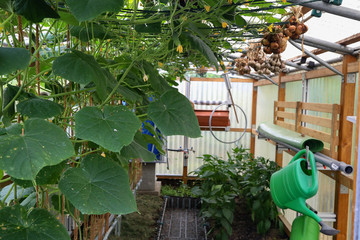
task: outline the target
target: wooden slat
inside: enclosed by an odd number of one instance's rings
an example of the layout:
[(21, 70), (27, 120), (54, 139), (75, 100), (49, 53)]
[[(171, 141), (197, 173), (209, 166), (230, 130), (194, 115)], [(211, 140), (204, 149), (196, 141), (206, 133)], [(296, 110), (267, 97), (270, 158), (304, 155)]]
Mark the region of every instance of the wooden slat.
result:
[(300, 127), (298, 130), (298, 132), (299, 132), (306, 135), (313, 137), (325, 142), (330, 143), (331, 139), (331, 138), (330, 134), (320, 131), (305, 127), (301, 126)]
[[(350, 189), (352, 189), (354, 183), (352, 175), (346, 175), (338, 171), (337, 172), (329, 170), (318, 170), (327, 176), (335, 180), (346, 187)], [(348, 219), (344, 219), (345, 221)], [(336, 175), (340, 174), (339, 175), (339, 176)]]
[(331, 152), (330, 149), (326, 148), (325, 148), (320, 152), (328, 156), (330, 156)]
[[(194, 81), (211, 82), (224, 82), (224, 78), (206, 78), (196, 77), (192, 77), (191, 76), (190, 81)], [(254, 81), (254, 79), (250, 79), (234, 78), (230, 78), (231, 82), (249, 83), (253, 83)]]
[(279, 126), (290, 130), (295, 131), (295, 125), (293, 124), (288, 123), (281, 121), (275, 121), (275, 124)]
[(302, 109), (306, 109), (307, 110), (323, 112), (332, 113), (333, 109), (333, 104), (329, 104), (313, 103), (303, 103), (302, 105)]
[(282, 111), (278, 111), (276, 113), (278, 118), (279, 117), (288, 119), (295, 120), (296, 115), (294, 114), (296, 113), (291, 113)]
[(332, 124), (332, 120), (331, 119), (319, 117), (307, 115), (302, 114), (300, 117), (301, 122), (304, 122), (320, 126), (328, 128), (331, 128)]
[(290, 102), (278, 101), (277, 103), (276, 101), (276, 105), (277, 107), (292, 108), (296, 108), (297, 104), (297, 102)]

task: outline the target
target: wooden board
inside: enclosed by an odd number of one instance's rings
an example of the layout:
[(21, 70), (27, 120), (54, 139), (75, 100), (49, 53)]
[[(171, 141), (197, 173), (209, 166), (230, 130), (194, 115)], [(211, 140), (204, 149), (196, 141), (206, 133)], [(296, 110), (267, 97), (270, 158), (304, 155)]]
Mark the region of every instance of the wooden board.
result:
[[(214, 114), (213, 113), (211, 125), (215, 127), (219, 127), (222, 126), (227, 127), (225, 126), (230, 126), (229, 113), (229, 111), (227, 110), (217, 110)], [(199, 124), (199, 126), (209, 126), (209, 121), (212, 110), (194, 110), (195, 114), (197, 117)]]

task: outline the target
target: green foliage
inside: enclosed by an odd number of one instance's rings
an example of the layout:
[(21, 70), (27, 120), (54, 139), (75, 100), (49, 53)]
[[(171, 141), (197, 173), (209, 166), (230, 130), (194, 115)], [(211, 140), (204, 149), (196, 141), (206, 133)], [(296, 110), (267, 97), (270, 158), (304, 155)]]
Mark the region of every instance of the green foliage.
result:
[(114, 214), (125, 214), (133, 212), (137, 210), (135, 199), (128, 183), (128, 174), (121, 166), (111, 159), (102, 157), (99, 155), (90, 154), (84, 158), (79, 168), (69, 168), (63, 175), (59, 183), (59, 188), (74, 206), (84, 214), (103, 214), (108, 212)]
[(0, 47), (0, 59), (2, 60), (0, 63), (0, 75), (7, 74), (20, 69), (24, 69), (28, 66), (30, 59), (30, 52), (25, 49), (21, 48), (8, 48)]
[(93, 107), (85, 107), (75, 114), (75, 121), (77, 122), (76, 129), (76, 136), (79, 138), (89, 140), (100, 145), (109, 150), (115, 152), (119, 152), (123, 146), (128, 145), (132, 142), (136, 132), (141, 127), (141, 123), (137, 117), (129, 110), (124, 106), (105, 106), (103, 112), (99, 108)]
[[(59, 199), (66, 195), (66, 207), (58, 203), (58, 213), (63, 207), (67, 213), (75, 215), (74, 207), (84, 213), (97, 214), (106, 212), (125, 213), (136, 211), (134, 200), (129, 190), (128, 165), (130, 159), (139, 157), (146, 161), (153, 161), (156, 157), (146, 149), (148, 143), (154, 144), (162, 154), (163, 135), (183, 135), (200, 138), (201, 133), (192, 107), (188, 100), (173, 88), (178, 78), (182, 80), (191, 63), (198, 67), (219, 67), (225, 48), (228, 53), (237, 51), (232, 47), (243, 43), (242, 33), (257, 34), (257, 30), (264, 27), (267, 19), (272, 22), (276, 21), (275, 14), (281, 12), (264, 3), (261, 15), (247, 11), (259, 5), (250, 1), (249, 6), (235, 5), (230, 6), (228, 0), (186, 1), (141, 1), (142, 7), (139, 1), (109, 0), (71, 0), (61, 1), (39, 0), (0, 0), (0, 39), (4, 47), (0, 47), (0, 166), (8, 175), (15, 183), (1, 189), (0, 214), (18, 211), (17, 221), (30, 224), (13, 226), (9, 221), (2, 221), (0, 237), (10, 239), (48, 239), (41, 235), (43, 230), (50, 232), (49, 239), (63, 239), (54, 222), (28, 222), (34, 216), (45, 216), (34, 207), (46, 205), (46, 196)], [(230, 184), (216, 183), (212, 190), (219, 199), (208, 198), (209, 204), (213, 201), (224, 201), (226, 208), (217, 211), (224, 219), (219, 223), (224, 235), (229, 234), (232, 217), (230, 211), (234, 193), (230, 191), (238, 185), (232, 180)], [(149, 129), (154, 136), (140, 134), (139, 129), (146, 120), (152, 120), (160, 130), (161, 134), (155, 129)], [(259, 28), (249, 28), (244, 18), (245, 14), (253, 16), (252, 21), (258, 20)], [(90, 154), (104, 152), (108, 158)], [(22, 230), (17, 233), (9, 231), (15, 227)], [(222, 21), (226, 21), (228, 28), (221, 28)], [(242, 28), (233, 31), (236, 24)], [(29, 236), (21, 235), (27, 229)], [(25, 213), (20, 205), (29, 210)], [(206, 10), (205, 5), (210, 5), (211, 9)], [(47, 231), (51, 226), (55, 231)], [(76, 221), (80, 221), (79, 213)]]
[(198, 122), (192, 107), (188, 99), (183, 95), (176, 90), (171, 90), (166, 92), (162, 95), (158, 101), (153, 102), (149, 105), (148, 112), (149, 117), (153, 120), (162, 133), (168, 136), (173, 135), (183, 135), (195, 138), (201, 136), (201, 134)]
[(22, 135), (20, 125), (17, 125), (7, 128), (6, 134), (0, 135), (0, 152), (2, 153), (0, 157), (0, 168), (4, 169), (12, 177), (24, 180), (33, 180), (41, 169), (46, 166), (55, 165), (74, 155), (73, 146), (63, 130), (57, 126), (44, 120), (35, 118), (25, 121), (24, 126), (24, 135)]
[(55, 217), (45, 209), (36, 208), (29, 212), (25, 209), (27, 208), (17, 205), (9, 207), (6, 207), (0, 210), (0, 226), (2, 226), (0, 229), (0, 234), (1, 238), (6, 239), (21, 240), (19, 239), (39, 240), (37, 239), (48, 240), (70, 240), (70, 236), (69, 236), (67, 231), (63, 225), (59, 223)]
[(169, 196), (186, 197), (194, 197), (196, 196), (192, 193), (192, 189), (189, 186), (185, 184), (182, 184), (178, 187), (174, 187), (170, 185), (165, 185), (161, 187), (161, 195), (165, 196)]
[(232, 232), (232, 225), (235, 208), (235, 198), (239, 196), (245, 198), (247, 202), (247, 206), (251, 211), (253, 221), (257, 224), (257, 231), (264, 235), (270, 228), (272, 223), (277, 221), (277, 207), (273, 202), (271, 197), (269, 185), (271, 174), (279, 169), (276, 163), (262, 157), (254, 158), (242, 148), (234, 148), (232, 157), (228, 154), (229, 157), (227, 161), (220, 159), (215, 156), (207, 155), (203, 155), (204, 165), (195, 171), (196, 175), (203, 180), (201, 186), (194, 187), (192, 190), (195, 195), (200, 196), (202, 200), (201, 215), (215, 222), (212, 230), (217, 239), (228, 239)]

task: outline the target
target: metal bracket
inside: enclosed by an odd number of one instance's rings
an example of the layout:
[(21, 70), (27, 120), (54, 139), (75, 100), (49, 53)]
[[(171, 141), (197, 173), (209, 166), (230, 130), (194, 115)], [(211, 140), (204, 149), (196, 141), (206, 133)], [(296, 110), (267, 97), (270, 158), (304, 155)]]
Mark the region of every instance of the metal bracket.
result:
[(349, 189), (345, 186), (341, 184), (340, 189), (340, 194), (348, 194), (349, 193)]
[(356, 74), (354, 73), (348, 73), (347, 76), (347, 83), (356, 83)]

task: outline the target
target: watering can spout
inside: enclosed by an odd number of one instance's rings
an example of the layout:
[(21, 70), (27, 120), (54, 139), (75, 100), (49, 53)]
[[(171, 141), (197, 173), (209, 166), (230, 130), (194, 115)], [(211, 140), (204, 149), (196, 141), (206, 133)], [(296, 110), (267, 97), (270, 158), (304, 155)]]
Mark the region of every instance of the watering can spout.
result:
[(320, 221), (319, 224), (321, 227), (321, 228), (320, 232), (326, 235), (332, 236), (337, 235), (340, 231), (331, 227), (323, 222), (324, 221)]

